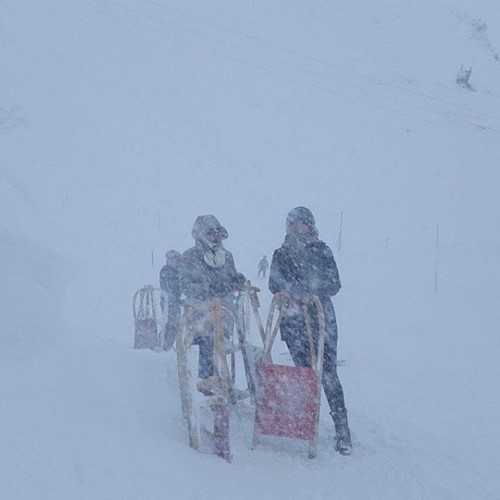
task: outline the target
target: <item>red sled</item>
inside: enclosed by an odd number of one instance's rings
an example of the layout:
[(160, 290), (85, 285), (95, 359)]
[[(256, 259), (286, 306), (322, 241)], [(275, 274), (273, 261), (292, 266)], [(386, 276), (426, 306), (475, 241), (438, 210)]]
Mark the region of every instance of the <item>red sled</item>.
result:
[(286, 365), (274, 364), (270, 361), (270, 352), (287, 303), (282, 300), (271, 305), (270, 319), (268, 321), (268, 334), (272, 323), (272, 315), (275, 306), (280, 310), (278, 319), (271, 335), (266, 335), (266, 346), (262, 363), (257, 369), (257, 376), (258, 388), (256, 392), (256, 399), (253, 448), (258, 445), (262, 435), (268, 435), (294, 438), (309, 441), (309, 458), (314, 458), (317, 453), (317, 442), (318, 436), (324, 344), (324, 316), (320, 301), (314, 297), (303, 305), (306, 309), (312, 304), (318, 309), (320, 329), (317, 345), (318, 349), (315, 353), (312, 331), (309, 319), (309, 311), (305, 312), (307, 334), (309, 341), (312, 367), (299, 367)]
[(269, 364), (260, 366), (257, 372), (259, 384), (260, 396), (256, 402), (256, 414), (255, 421), (257, 430), (259, 434), (289, 437), (305, 440), (315, 440), (317, 433), (317, 426), (319, 407), (317, 385), (318, 387), (318, 376), (312, 368), (297, 367), (282, 365)]

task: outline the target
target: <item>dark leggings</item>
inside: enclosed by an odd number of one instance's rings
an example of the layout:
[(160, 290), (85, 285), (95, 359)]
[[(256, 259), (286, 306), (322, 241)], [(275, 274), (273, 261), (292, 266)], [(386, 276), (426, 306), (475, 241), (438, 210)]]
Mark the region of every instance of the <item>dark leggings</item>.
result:
[(206, 379), (213, 376), (214, 372), (213, 355), (214, 344), (212, 336), (199, 336), (196, 342), (198, 344), (199, 348), (198, 375), (199, 379)]
[[(203, 333), (195, 338), (194, 344), (198, 345), (199, 349), (198, 372), (198, 378), (202, 379), (206, 379), (214, 375), (214, 333), (213, 326), (209, 324)], [(227, 319), (223, 322), (224, 338), (229, 338), (234, 327), (234, 323), (231, 319)]]
[[(337, 338), (325, 338), (323, 365), (322, 383), (329, 406), (332, 411), (343, 410), (345, 406), (343, 390), (338, 376), (336, 364), (337, 360)], [(295, 365), (301, 367), (311, 367), (309, 346), (307, 340), (299, 339), (287, 339), (286, 343)]]

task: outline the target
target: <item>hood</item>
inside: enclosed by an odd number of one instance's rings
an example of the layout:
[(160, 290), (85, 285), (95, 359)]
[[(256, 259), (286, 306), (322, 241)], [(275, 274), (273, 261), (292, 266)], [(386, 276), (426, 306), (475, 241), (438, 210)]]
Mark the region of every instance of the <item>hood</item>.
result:
[[(220, 223), (214, 215), (199, 215), (195, 221), (191, 233), (197, 244), (201, 244), (204, 248), (214, 248), (220, 246), (223, 240), (228, 238), (228, 232)], [(211, 231), (215, 231), (218, 233), (216, 241), (207, 241), (206, 235)]]
[[(308, 208), (300, 206), (293, 209), (288, 213), (286, 220), (286, 235), (285, 242), (289, 245), (305, 245), (318, 240), (318, 231), (315, 225), (315, 219), (312, 213)], [(299, 233), (294, 230), (294, 224), (301, 223), (307, 225), (309, 229), (303, 230)]]
[(315, 219), (312, 213), (308, 208), (300, 206), (293, 209), (288, 213), (286, 220), (286, 230), (287, 234), (290, 233), (291, 226), (295, 223), (303, 223), (315, 227)]
[(165, 254), (166, 260), (166, 265), (171, 267), (175, 267), (179, 266), (181, 258), (181, 254), (178, 251), (174, 250), (170, 250)]

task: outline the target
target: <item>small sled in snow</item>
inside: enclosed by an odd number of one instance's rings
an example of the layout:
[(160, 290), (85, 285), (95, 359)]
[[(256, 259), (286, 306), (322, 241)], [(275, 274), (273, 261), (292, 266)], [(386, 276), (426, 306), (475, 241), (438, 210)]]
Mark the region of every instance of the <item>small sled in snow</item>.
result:
[(163, 329), (158, 317), (158, 301), (161, 291), (150, 284), (141, 288), (134, 294), (133, 303), (133, 310), (135, 329), (134, 348), (138, 349), (147, 348), (154, 350), (160, 349), (162, 345), (163, 335), (162, 336)]
[[(276, 294), (272, 301), (266, 328), (266, 340), (262, 360), (257, 369), (257, 383), (253, 448), (260, 443), (262, 435), (289, 437), (309, 441), (309, 458), (316, 458), (319, 420), (324, 347), (325, 325), (324, 313), (320, 300), (315, 296), (306, 296), (300, 306), (303, 310), (310, 351), (311, 367), (299, 367), (272, 363), (270, 356), (272, 347), (282, 319), (291, 301), (285, 294)], [(319, 325), (319, 334), (316, 342), (314, 341), (311, 324), (311, 307), (315, 307)], [(275, 308), (279, 310), (278, 318), (273, 326)]]
[[(236, 315), (218, 300), (209, 301), (186, 309), (180, 321), (176, 344), (182, 413), (187, 426), (190, 446), (198, 451), (213, 453), (230, 462), (232, 458), (230, 447), (230, 408), (245, 399), (253, 400), (255, 391), (255, 371), (256, 359), (260, 359), (263, 350), (248, 343), (247, 339), (249, 320), (245, 315), (246, 305), (255, 289), (248, 287), (245, 291), (241, 292), (237, 300)], [(195, 383), (191, 368), (193, 359), (192, 348), (200, 335), (209, 335), (214, 340), (213, 359), (214, 373), (212, 378)], [(240, 353), (243, 360), (242, 369), (246, 382), (246, 387), (241, 389), (236, 386), (237, 370), (236, 353)], [(257, 316), (259, 310), (253, 309)], [(237, 334), (235, 340), (234, 329)]]

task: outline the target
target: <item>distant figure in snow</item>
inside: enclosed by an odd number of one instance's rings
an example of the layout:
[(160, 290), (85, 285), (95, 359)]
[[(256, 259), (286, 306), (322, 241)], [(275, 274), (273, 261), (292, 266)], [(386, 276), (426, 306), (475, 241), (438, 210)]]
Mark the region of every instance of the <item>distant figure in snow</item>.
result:
[[(319, 239), (314, 217), (311, 211), (304, 207), (296, 207), (288, 213), (286, 221), (286, 235), (282, 246), (274, 252), (271, 265), (269, 281), (269, 289), (272, 293), (285, 292), (292, 302), (299, 304), (308, 294), (317, 296), (322, 304), (325, 316), (325, 340), (322, 383), (336, 430), (336, 450), (343, 455), (349, 455), (352, 447), (343, 391), (337, 372), (337, 326), (334, 308), (331, 299), (342, 288), (337, 267), (331, 249)], [(305, 367), (311, 366), (310, 355), (304, 313), (300, 307), (295, 307), (292, 312), (284, 315), (280, 327), (281, 338), (287, 345), (295, 365)], [(317, 343), (319, 333), (319, 326), (317, 314), (311, 314), (313, 337)]]
[(262, 275), (265, 280), (266, 276), (267, 270), (269, 268), (269, 264), (267, 258), (268, 257), (264, 255), (262, 259), (259, 261), (258, 268), (258, 273), (257, 277), (259, 278)]
[[(235, 291), (245, 284), (245, 278), (241, 273), (237, 273), (231, 252), (225, 249), (222, 242), (228, 238), (228, 232), (213, 215), (199, 215), (195, 221), (191, 233), (195, 241), (195, 246), (185, 251), (182, 256), (180, 278), (181, 290), (185, 297), (185, 308), (216, 299), (220, 300), (222, 304), (230, 310), (234, 308)], [(209, 328), (196, 335), (195, 342), (199, 347), (198, 382), (197, 386), (201, 393), (209, 393), (214, 382), (213, 378), (214, 372), (213, 360), (214, 336), (213, 328)], [(223, 327), (229, 332), (233, 328), (233, 324), (226, 323)], [(193, 318), (193, 322), (199, 321), (201, 314)]]
[(166, 306), (167, 308), (167, 322), (165, 328), (164, 344), (163, 348), (167, 351), (171, 348), (175, 340), (181, 313), (180, 267), (181, 259), (181, 254), (175, 250), (170, 250), (165, 254), (166, 264), (161, 268), (159, 280), (162, 292), (160, 305), (163, 313)]

